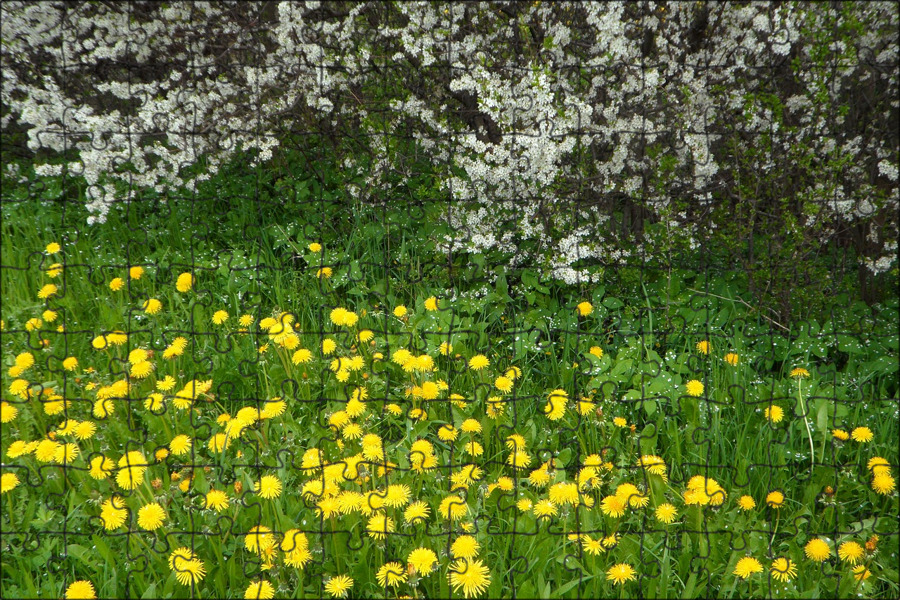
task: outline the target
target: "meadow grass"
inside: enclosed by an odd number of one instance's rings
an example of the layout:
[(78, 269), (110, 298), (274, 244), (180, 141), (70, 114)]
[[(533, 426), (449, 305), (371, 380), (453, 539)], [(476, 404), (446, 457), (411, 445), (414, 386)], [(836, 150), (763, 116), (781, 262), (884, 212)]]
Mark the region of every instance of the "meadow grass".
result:
[[(480, 257), (456, 257), (452, 281), (435, 234), (404, 225), (403, 216), (372, 207), (320, 202), (301, 206), (287, 219), (273, 206), (219, 212), (215, 200), (183, 205), (148, 203), (112, 212), (108, 224), (86, 228), (80, 206), (26, 201), (3, 204), (2, 595), (60, 597), (75, 581), (89, 581), (100, 597), (257, 597), (322, 597), (341, 593), (340, 576), (352, 578), (351, 597), (506, 597), (720, 597), (898, 597), (897, 297), (876, 308), (838, 297), (825, 317), (779, 326), (743, 301), (739, 278), (707, 272), (621, 273), (596, 286), (546, 285), (537, 276), (493, 269)], [(141, 508), (157, 503), (165, 515), (159, 528), (139, 525)], [(435, 552), (432, 567), (411, 569), (410, 553), (422, 548)], [(229, 505), (215, 509), (212, 490), (224, 491)], [(416, 501), (429, 507), (422, 519), (407, 512)], [(183, 272), (192, 275), (190, 290), (175, 289)], [(181, 434), (192, 440), (183, 455), (173, 440)], [(819, 537), (829, 552), (822, 558), (809, 543)], [(161, 311), (147, 315), (148, 299), (160, 300)], [(779, 557), (795, 567), (779, 578)], [(48, 283), (58, 288), (46, 298), (37, 297)], [(96, 464), (105, 457), (113, 463), (105, 473)]]

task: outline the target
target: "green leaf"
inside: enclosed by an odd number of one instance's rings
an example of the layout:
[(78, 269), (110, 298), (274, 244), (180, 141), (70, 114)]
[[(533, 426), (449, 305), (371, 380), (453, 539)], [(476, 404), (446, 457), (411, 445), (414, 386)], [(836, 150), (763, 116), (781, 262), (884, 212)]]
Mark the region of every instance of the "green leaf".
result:
[(827, 425), (828, 423), (828, 416), (829, 400), (825, 399), (821, 399), (817, 401), (816, 418), (816, 424), (819, 431), (822, 432), (828, 431)]
[[(652, 423), (645, 426), (640, 435), (640, 447), (643, 455), (652, 455), (656, 454), (656, 450), (658, 430), (655, 424)], [(652, 402), (653, 406), (657, 403)]]
[(860, 354), (865, 352), (864, 348), (857, 338), (851, 336), (838, 334), (837, 337), (837, 347), (839, 351), (848, 353), (849, 354)]
[(614, 297), (608, 297), (603, 299), (602, 304), (611, 310), (616, 310), (620, 309), (626, 305), (620, 300)]

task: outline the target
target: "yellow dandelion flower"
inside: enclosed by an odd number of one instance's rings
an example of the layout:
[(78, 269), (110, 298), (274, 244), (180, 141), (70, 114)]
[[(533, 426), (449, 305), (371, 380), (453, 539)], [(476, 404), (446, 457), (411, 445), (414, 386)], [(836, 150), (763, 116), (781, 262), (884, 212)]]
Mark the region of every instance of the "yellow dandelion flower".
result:
[(316, 242), (311, 242), (308, 246), (309, 251), (315, 253), (321, 252), (323, 247), (320, 243)]
[(481, 354), (477, 354), (470, 359), (468, 363), (470, 369), (477, 371), (489, 366), (490, 362), (488, 358)]
[(142, 308), (146, 314), (153, 315), (159, 313), (162, 309), (162, 304), (160, 300), (154, 298), (150, 298), (143, 303)]
[(748, 511), (753, 509), (756, 505), (755, 501), (750, 495), (744, 495), (739, 498), (738, 503), (741, 510)]
[(152, 503), (142, 506), (138, 513), (138, 525), (143, 529), (153, 531), (161, 527), (166, 518), (166, 514), (163, 508), (157, 503)]
[(755, 558), (747, 556), (742, 558), (739, 560), (733, 573), (739, 577), (746, 579), (752, 575), (763, 571), (763, 568), (760, 562)]
[(584, 301), (577, 305), (576, 310), (580, 316), (587, 316), (592, 313), (593, 307), (590, 302)]
[(305, 533), (297, 529), (291, 529), (285, 532), (280, 547), (283, 552), (293, 552), (297, 550), (308, 548), (308, 539)]
[(451, 546), (451, 555), (455, 558), (471, 559), (476, 557), (480, 548), (480, 546), (475, 538), (469, 535), (460, 536)]
[(704, 387), (703, 383), (698, 380), (689, 380), (686, 385), (686, 390), (687, 394), (694, 397), (698, 397), (702, 395), (704, 391)]
[(816, 562), (822, 562), (828, 558), (831, 554), (831, 550), (829, 544), (821, 538), (815, 538), (808, 541), (804, 548), (804, 552), (807, 557)]
[(409, 555), (407, 561), (411, 571), (422, 576), (428, 576), (434, 569), (438, 562), (435, 552), (428, 548), (420, 547), (412, 551)]
[(627, 503), (623, 498), (615, 495), (607, 495), (601, 502), (601, 512), (606, 515), (611, 517), (618, 518), (625, 514)]
[(468, 506), (462, 498), (456, 495), (450, 495), (442, 500), (439, 507), (438, 512), (444, 519), (459, 520), (468, 513)]
[(311, 361), (313, 357), (312, 353), (309, 349), (301, 348), (294, 352), (291, 358), (292, 363), (296, 365), (307, 363)]
[(3, 473), (0, 477), (0, 493), (6, 493), (14, 489), (20, 482), (16, 474), (7, 472), (8, 473)]
[(540, 488), (545, 486), (549, 483), (550, 475), (545, 465), (542, 465), (542, 467), (532, 471), (529, 475), (529, 483), (534, 486)]
[(895, 488), (895, 479), (888, 473), (883, 472), (874, 476), (872, 483), (872, 490), (881, 495), (889, 495)]
[(846, 441), (850, 438), (850, 434), (843, 430), (839, 429), (832, 429), (832, 437), (840, 441)]
[(556, 505), (569, 504), (574, 506), (579, 503), (580, 496), (577, 484), (572, 482), (558, 482), (550, 487), (548, 494), (549, 499)]
[(117, 484), (124, 489), (135, 489), (143, 483), (144, 475), (149, 464), (143, 454), (138, 451), (132, 451), (125, 454), (118, 462), (119, 471), (116, 478)]
[(548, 401), (544, 408), (544, 412), (549, 420), (554, 421), (560, 420), (564, 416), (568, 399), (567, 392), (561, 389), (556, 389), (551, 391), (548, 397)]
[(587, 416), (591, 414), (596, 409), (596, 404), (592, 402), (590, 398), (582, 396), (577, 405), (577, 409), (580, 415)]
[(738, 354), (734, 353), (727, 353), (724, 358), (724, 361), (728, 364), (735, 367), (739, 364), (739, 358)]
[(78, 446), (73, 443), (66, 443), (59, 446), (54, 456), (54, 462), (67, 465), (72, 463), (74, 459), (78, 456), (80, 452)]
[(807, 369), (800, 367), (795, 367), (790, 373), (790, 378), (806, 378), (810, 377), (810, 373)]
[(495, 387), (502, 392), (508, 393), (512, 390), (513, 384), (512, 380), (504, 376), (498, 376), (495, 381)]
[(217, 513), (229, 507), (229, 499), (225, 491), (212, 489), (205, 495), (205, 507), (216, 511)]
[(38, 445), (35, 451), (35, 457), (40, 462), (49, 462), (53, 461), (61, 445), (56, 441), (49, 439), (43, 439)]
[(107, 500), (101, 505), (101, 513), (100, 517), (105, 529), (111, 531), (121, 527), (125, 522), (128, 515), (128, 511), (122, 499), (115, 496)]
[(390, 562), (383, 565), (378, 571), (376, 575), (376, 579), (383, 588), (392, 587), (396, 587), (407, 580), (407, 571), (401, 563), (397, 562)]
[(222, 325), (228, 320), (229, 316), (228, 312), (224, 310), (218, 310), (213, 314), (211, 318), (212, 322), (216, 325)]
[(853, 574), (856, 581), (864, 581), (870, 577), (871, 573), (865, 565), (858, 565), (852, 569)]
[(772, 563), (770, 570), (773, 578), (784, 583), (794, 578), (797, 574), (796, 565), (788, 558), (784, 557), (780, 557), (775, 559)]
[(28, 399), (28, 391), (30, 387), (30, 383), (26, 380), (22, 379), (15, 379), (10, 385), (8, 389), (10, 394), (24, 399)]
[(20, 456), (29, 454), (34, 451), (38, 443), (30, 443), (23, 440), (17, 440), (12, 442), (7, 450), (7, 456), (10, 458), (16, 458)]
[(696, 347), (697, 351), (704, 355), (708, 355), (711, 349), (711, 345), (709, 341), (705, 340), (697, 342)]
[(366, 527), (366, 531), (371, 538), (378, 540), (384, 540), (388, 534), (394, 532), (394, 523), (391, 518), (382, 513), (373, 515), (369, 520)]
[(66, 600), (93, 600), (97, 598), (94, 586), (90, 581), (83, 580), (79, 580), (74, 582), (67, 587), (64, 595)]
[(57, 294), (59, 288), (54, 284), (46, 284), (39, 290), (38, 295), (38, 299), (45, 299)]
[(526, 468), (531, 464), (532, 458), (527, 452), (516, 450), (518, 451), (511, 452), (507, 460), (507, 464), (517, 469), (522, 469)]
[(776, 491), (769, 492), (766, 497), (766, 503), (769, 507), (776, 508), (781, 508), (784, 504), (785, 499), (784, 495), (781, 491), (775, 490)]
[(180, 274), (177, 278), (176, 283), (176, 287), (177, 291), (181, 293), (185, 293), (189, 291), (192, 287), (194, 283), (193, 275), (189, 272), (185, 272)]
[(172, 439), (169, 444), (169, 448), (175, 456), (180, 456), (189, 453), (192, 445), (192, 441), (190, 437), (181, 433)]
[(15, 358), (15, 365), (24, 371), (34, 365), (35, 361), (34, 356), (29, 352), (25, 352), (18, 354)]
[(99, 480), (108, 478), (112, 473), (115, 468), (115, 464), (113, 460), (107, 457), (100, 455), (102, 456), (95, 456), (91, 461), (91, 467), (89, 473), (92, 478)]
[(119, 277), (116, 277), (111, 280), (109, 284), (110, 289), (115, 292), (120, 290), (125, 287), (125, 283), (123, 279)]
[(461, 589), (466, 599), (483, 594), (490, 584), (491, 580), (489, 568), (479, 560), (471, 560), (459, 559), (450, 565), (449, 574), (449, 580), (454, 591), (458, 593)]
[(263, 580), (251, 582), (245, 591), (244, 600), (268, 600), (274, 598), (275, 590), (270, 582)]
[(851, 438), (855, 441), (862, 443), (868, 443), (873, 439), (874, 435), (872, 431), (867, 427), (858, 427), (852, 430), (851, 434)]
[(265, 499), (274, 499), (280, 496), (282, 489), (282, 485), (279, 479), (273, 475), (265, 475), (254, 485), (254, 491), (261, 497)]
[(603, 545), (601, 539), (594, 539), (589, 536), (585, 535), (582, 538), (582, 547), (586, 553), (596, 556), (606, 551), (606, 549)]
[(430, 508), (425, 502), (417, 501), (409, 505), (404, 512), (404, 519), (406, 523), (412, 524), (418, 521), (424, 521), (430, 516)]
[(340, 575), (331, 578), (325, 583), (324, 587), (325, 591), (333, 597), (338, 597), (342, 598), (346, 597), (348, 592), (352, 587), (354, 582), (353, 579), (346, 575)]
[(774, 404), (764, 409), (764, 415), (766, 419), (773, 423), (778, 423), (782, 421), (784, 416), (784, 410), (779, 406)]
[[(181, 584), (187, 586), (197, 583), (203, 579), (206, 573), (204, 563), (196, 558), (187, 559), (183, 558), (183, 552), (187, 548), (182, 548), (173, 552), (174, 560), (170, 558), (171, 569), (175, 571), (177, 581)], [(192, 556), (194, 555), (188, 549), (188, 553)]]
[(263, 551), (273, 546), (275, 542), (274, 536), (269, 528), (265, 526), (259, 525), (251, 528), (245, 537), (244, 541), (246, 549), (253, 553), (262, 554)]
[(669, 503), (665, 503), (658, 506), (655, 511), (655, 515), (658, 520), (668, 525), (672, 523), (677, 517), (677, 510), (675, 506)]
[[(662, 477), (664, 481), (667, 480), (667, 468), (664, 459), (655, 455), (642, 455), (637, 462), (637, 466), (642, 466), (648, 473)], [(596, 464), (591, 466), (599, 466), (599, 460)]]
[(867, 464), (867, 468), (872, 471), (875, 476), (883, 473), (890, 474), (890, 463), (885, 459), (876, 455), (870, 459)]
[(18, 409), (14, 406), (5, 401), (0, 402), (0, 422), (7, 423), (11, 422), (16, 419), (18, 413)]
[(841, 544), (838, 549), (838, 556), (842, 561), (850, 563), (851, 565), (855, 565), (864, 554), (864, 550), (861, 545), (854, 541), (849, 541)]
[(136, 379), (145, 379), (154, 369), (154, 365), (148, 361), (142, 361), (131, 365), (129, 372), (130, 376)]
[(606, 573), (606, 578), (614, 583), (614, 584), (621, 585), (628, 581), (635, 580), (636, 578), (636, 571), (632, 566), (626, 563), (619, 563), (612, 566)]
[(445, 442), (454, 441), (458, 438), (459, 432), (453, 425), (448, 424), (444, 424), (438, 431), (438, 437), (440, 440)]

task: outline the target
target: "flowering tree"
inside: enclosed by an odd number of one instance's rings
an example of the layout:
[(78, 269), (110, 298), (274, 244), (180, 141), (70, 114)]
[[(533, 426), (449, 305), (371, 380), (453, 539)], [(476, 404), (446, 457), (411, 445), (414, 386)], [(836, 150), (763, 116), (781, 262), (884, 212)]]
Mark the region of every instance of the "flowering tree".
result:
[(447, 250), (500, 253), (514, 265), (535, 261), (563, 281), (591, 280), (599, 266), (651, 254), (665, 259), (703, 244), (720, 244), (743, 265), (764, 264), (767, 256), (798, 262), (827, 242), (851, 246), (868, 272), (883, 273), (896, 264), (898, 225), (898, 7), (892, 2), (803, 3), (613, 2), (352, 3), (267, 3), (4, 3), (2, 8), (3, 128), (25, 127), (29, 149), (61, 152), (72, 160), (40, 167), (39, 174), (83, 176), (93, 221), (103, 221), (112, 203), (131, 200), (145, 188), (192, 191), (240, 151), (266, 163), (293, 132), (315, 132), (342, 163), (351, 195), (367, 202), (376, 187), (382, 199), (424, 160), (430, 164), (448, 209), (443, 215), (456, 233), (445, 239)]

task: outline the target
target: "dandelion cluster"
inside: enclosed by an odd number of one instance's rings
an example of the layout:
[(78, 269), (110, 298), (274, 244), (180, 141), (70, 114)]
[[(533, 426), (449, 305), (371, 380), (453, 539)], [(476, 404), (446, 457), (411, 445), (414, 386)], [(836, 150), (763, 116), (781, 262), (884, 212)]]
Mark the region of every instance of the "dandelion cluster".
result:
[[(1, 492), (13, 505), (36, 494), (32, 473), (54, 469), (90, 497), (82, 524), (124, 553), (129, 542), (167, 548), (162, 563), (176, 584), (210, 593), (225, 571), (215, 536), (189, 536), (185, 531), (228, 532), (228, 557), (254, 566), (233, 592), (246, 598), (271, 598), (282, 593), (285, 581), (321, 579), (321, 593), (339, 599), (379, 588), (389, 595), (437, 594), (442, 586), (468, 599), (502, 592), (506, 576), (496, 569), (496, 537), (481, 525), (510, 514), (536, 532), (544, 556), (579, 555), (599, 573), (597, 591), (608, 594), (655, 575), (633, 562), (634, 532), (648, 527), (644, 537), (693, 535), (705, 520), (758, 529), (766, 518), (784, 523), (803, 496), (790, 487), (776, 489), (756, 479), (738, 485), (728, 469), (704, 469), (655, 440), (660, 422), (648, 421), (649, 397), (625, 393), (621, 403), (602, 373), (575, 387), (571, 379), (550, 377), (453, 331), (420, 344), (414, 328), (452, 316), (454, 302), (436, 295), (389, 307), (333, 306), (324, 311), (325, 329), (309, 327), (296, 313), (280, 309), (258, 316), (213, 305), (195, 324), (203, 335), (227, 335), (235, 364), (258, 365), (271, 393), (251, 401), (240, 400), (217, 368), (198, 373), (191, 366), (206, 352), (210, 361), (224, 360), (181, 322), (177, 309), (206, 285), (202, 274), (182, 273), (167, 281), (168, 290), (149, 288), (154, 279), (134, 266), (103, 285), (106, 293), (148, 292), (122, 311), (166, 324), (159, 341), (122, 331), (125, 320), (91, 332), (81, 348), (53, 356), (54, 348), (9, 347), (0, 415), (4, 428)], [(780, 583), (797, 581), (807, 569), (829, 561), (862, 583), (878, 573), (870, 559), (877, 554), (877, 539), (829, 539), (815, 530), (801, 543), (789, 542), (775, 559), (757, 549), (718, 565), (718, 577), (754, 581), (764, 572)], [(719, 356), (705, 339), (685, 350), (722, 361), (693, 357), (700, 370), (663, 384), (686, 407), (704, 405), (724, 396), (715, 369), (730, 381), (751, 366), (734, 352)], [(869, 499), (895, 498), (894, 462), (867, 452), (882, 447), (869, 425), (817, 431), (820, 442), (860, 452)], [(746, 427), (756, 435), (770, 435), (783, 420), (796, 426), (795, 414), (766, 398), (755, 401)], [(578, 350), (597, 369), (626, 363), (608, 340), (587, 339)], [(355, 565), (353, 555), (336, 557), (329, 531), (353, 532), (374, 561)], [(41, 324), (69, 317), (50, 282), (39, 285)], [(58, 592), (68, 598), (96, 596), (98, 581), (74, 580)], [(594, 306), (584, 301), (566, 314), (581, 327), (591, 327)], [(810, 373), (799, 366), (779, 384), (801, 393)], [(316, 241), (308, 249), (323, 259), (329, 251)], [(135, 438), (136, 422), (147, 436)], [(666, 414), (673, 426), (682, 415)], [(293, 388), (272, 385), (293, 380)]]

